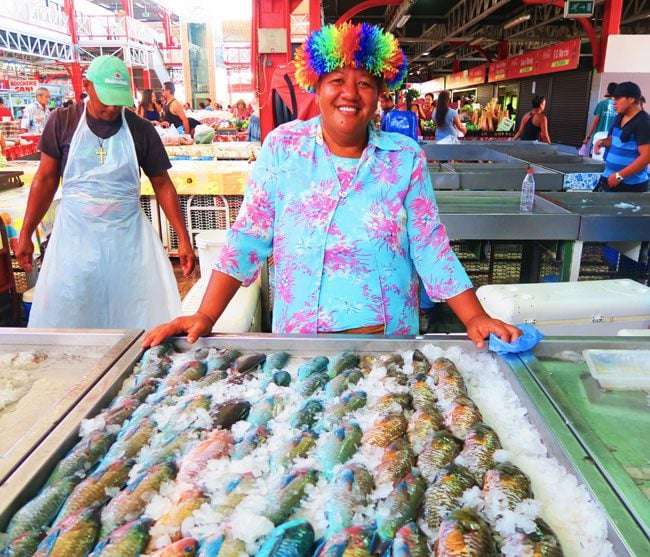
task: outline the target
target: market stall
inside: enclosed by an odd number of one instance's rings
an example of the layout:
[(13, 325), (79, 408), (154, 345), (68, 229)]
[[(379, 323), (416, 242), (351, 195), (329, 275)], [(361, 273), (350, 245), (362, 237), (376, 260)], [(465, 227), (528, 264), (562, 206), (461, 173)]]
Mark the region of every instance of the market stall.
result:
[[(173, 346), (148, 351), (133, 345), (12, 474), (0, 488), (0, 527), (14, 533), (27, 528), (24, 514), (15, 514), (39, 493), (50, 474), (61, 475), (60, 460), (74, 447), (120, 430), (117, 441), (83, 460), (84, 476), (63, 500), (62, 527), (51, 527), (59, 508), (38, 514), (38, 525), (63, 536), (77, 519), (72, 509), (92, 503), (79, 497), (88, 481), (101, 482), (109, 465), (116, 479), (98, 501), (104, 511), (80, 513), (89, 534), (82, 542), (89, 552), (101, 536), (116, 544), (110, 533), (130, 519), (124, 508), (147, 520), (138, 539), (144, 553), (182, 538), (185, 544), (216, 543), (252, 555), (271, 544), (297, 519), (311, 534), (295, 548), (296, 555), (311, 555), (316, 538), (328, 544), (351, 543), (367, 552), (373, 543), (397, 549), (403, 538), (430, 553), (433, 542), (477, 545), (485, 556), (494, 542), (513, 555), (523, 555), (535, 542), (555, 549), (560, 542), (566, 556), (643, 555), (648, 543), (647, 447), (632, 433), (648, 430), (642, 392), (600, 391), (581, 356), (582, 349), (646, 349), (647, 342), (622, 338), (543, 341), (531, 354), (503, 358), (480, 352), (466, 339), (358, 337), (330, 335), (297, 337), (224, 335), (201, 340), (196, 347), (175, 339)], [(438, 413), (449, 432), (419, 431), (413, 426)], [(352, 474), (352, 500), (338, 498), (341, 473)], [(454, 450), (441, 460), (430, 451), (444, 437)], [(147, 426), (149, 433), (133, 446), (127, 440)], [(473, 403), (472, 417), (459, 422), (461, 404), (467, 412)], [(135, 458), (125, 469), (124, 451)], [(150, 495), (143, 497), (138, 485), (146, 485)], [(602, 438), (608, 445), (603, 453), (597, 445)], [(467, 538), (466, 520), (474, 524)], [(408, 498), (398, 505), (397, 492)], [(397, 464), (403, 451), (406, 467)], [(469, 397), (454, 398), (458, 390)]]

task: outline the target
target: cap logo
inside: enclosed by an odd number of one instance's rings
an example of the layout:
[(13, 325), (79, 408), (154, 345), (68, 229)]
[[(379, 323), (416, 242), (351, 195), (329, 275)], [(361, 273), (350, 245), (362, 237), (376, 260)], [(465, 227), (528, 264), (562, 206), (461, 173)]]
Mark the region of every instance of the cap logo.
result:
[(114, 77), (114, 78), (119, 79), (121, 78), (121, 74), (119, 72), (115, 72)]
[(104, 79), (104, 83), (114, 85), (129, 86), (129, 84), (126, 80), (120, 79), (119, 78), (119, 73), (118, 75), (118, 79), (108, 77)]

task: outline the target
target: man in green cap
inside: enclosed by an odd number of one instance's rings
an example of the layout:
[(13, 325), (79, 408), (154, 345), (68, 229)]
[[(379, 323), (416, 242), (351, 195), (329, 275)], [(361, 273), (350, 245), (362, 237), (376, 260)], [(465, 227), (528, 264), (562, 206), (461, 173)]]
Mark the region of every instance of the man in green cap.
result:
[(89, 65), (83, 85), (88, 95), (87, 102), (55, 110), (48, 120), (39, 144), (41, 162), (32, 183), (23, 225), (15, 253), (22, 268), (31, 272), (33, 252), (32, 234), (48, 210), (62, 178), (62, 197), (45, 259), (36, 284), (29, 327), (87, 328), (145, 328), (181, 314), (180, 298), (170, 262), (152, 227), (140, 210), (140, 169), (149, 177), (159, 203), (178, 236), (181, 265), (186, 276), (192, 272), (195, 262), (194, 254), (183, 219), (177, 194), (168, 172), (171, 164), (157, 132), (151, 124), (124, 107), (133, 105), (129, 72), (123, 61), (115, 56), (99, 56)]

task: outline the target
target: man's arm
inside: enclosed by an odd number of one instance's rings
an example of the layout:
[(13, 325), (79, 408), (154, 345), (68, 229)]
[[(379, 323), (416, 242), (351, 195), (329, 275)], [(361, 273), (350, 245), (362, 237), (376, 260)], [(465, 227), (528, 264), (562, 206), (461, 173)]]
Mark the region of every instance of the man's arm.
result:
[(172, 103), (170, 107), (170, 111), (181, 119), (184, 130), (187, 135), (191, 134), (189, 122), (187, 117), (179, 101), (175, 98), (175, 102)]
[(588, 134), (583, 141), (583, 144), (587, 144), (593, 135), (594, 132), (600, 120), (600, 115), (597, 113), (594, 117), (593, 121)]
[(42, 152), (40, 164), (31, 184), (25, 215), (15, 252), (19, 265), (29, 273), (32, 269), (33, 246), (32, 235), (50, 207), (60, 181), (60, 161)]
[(162, 174), (157, 176), (149, 177), (158, 202), (176, 233), (179, 240), (179, 257), (184, 276), (189, 276), (193, 270), (195, 265), (195, 256), (191, 244), (188, 232), (184, 222), (177, 193), (172, 181), (167, 171)]
[(542, 115), (542, 120), (541, 124), (540, 137), (541, 141), (551, 144), (550, 136), (548, 130), (548, 119), (546, 116)]

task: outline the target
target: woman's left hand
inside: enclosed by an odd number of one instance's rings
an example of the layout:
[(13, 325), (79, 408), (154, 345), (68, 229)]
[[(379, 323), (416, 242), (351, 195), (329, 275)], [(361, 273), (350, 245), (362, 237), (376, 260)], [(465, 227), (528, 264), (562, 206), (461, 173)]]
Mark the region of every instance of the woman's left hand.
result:
[(467, 335), (479, 349), (485, 348), (485, 340), (492, 332), (506, 342), (511, 342), (521, 336), (522, 332), (515, 326), (504, 322), (500, 320), (491, 318), (487, 315), (483, 315), (472, 318), (467, 325)]

